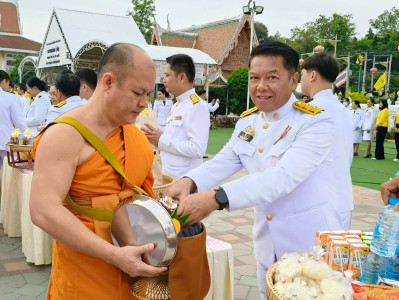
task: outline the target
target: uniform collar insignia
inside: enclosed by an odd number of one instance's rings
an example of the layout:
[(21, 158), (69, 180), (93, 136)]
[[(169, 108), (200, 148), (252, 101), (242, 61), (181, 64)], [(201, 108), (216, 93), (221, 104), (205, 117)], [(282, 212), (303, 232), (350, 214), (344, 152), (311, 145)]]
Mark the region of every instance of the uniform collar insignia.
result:
[(65, 100), (55, 105), (55, 107), (59, 108), (66, 104), (68, 102)]
[(274, 145), (279, 141), (285, 137), (290, 130), (291, 128), (292, 127), (288, 125), (285, 129), (279, 136), (273, 144)]
[(252, 136), (254, 136), (256, 132), (254, 127), (250, 126), (249, 126), (245, 128), (245, 132)]
[(42, 96), (43, 95), (38, 95), (37, 99), (38, 98), (41, 98)]
[(247, 142), (249, 142), (253, 139), (253, 135), (249, 134), (249, 133), (242, 131), (241, 131), (238, 136), (238, 138)]
[(248, 110), (243, 112), (240, 116), (240, 118), (243, 118), (259, 110), (258, 109), (256, 106)]
[(175, 116), (174, 119), (177, 120), (182, 120), (182, 116)]
[(191, 100), (193, 104), (195, 104), (199, 102), (200, 101), (199, 97), (195, 94), (191, 94), (190, 97)]
[(293, 103), (293, 107), (304, 112), (314, 116), (322, 111), (324, 111), (324, 109), (317, 107), (313, 105), (309, 104), (300, 101), (296, 101)]

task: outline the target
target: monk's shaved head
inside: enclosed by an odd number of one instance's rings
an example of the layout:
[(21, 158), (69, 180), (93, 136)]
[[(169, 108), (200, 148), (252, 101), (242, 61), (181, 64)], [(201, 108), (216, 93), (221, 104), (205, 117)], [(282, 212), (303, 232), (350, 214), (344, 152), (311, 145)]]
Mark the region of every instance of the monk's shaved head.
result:
[(150, 61), (152, 61), (145, 52), (139, 47), (131, 44), (123, 43), (115, 43), (108, 48), (104, 53), (99, 63), (98, 72), (98, 80), (100, 80), (104, 74), (108, 72), (112, 72), (115, 76), (119, 86), (129, 69), (131, 69), (134, 65), (134, 59), (137, 54), (141, 54), (147, 56)]

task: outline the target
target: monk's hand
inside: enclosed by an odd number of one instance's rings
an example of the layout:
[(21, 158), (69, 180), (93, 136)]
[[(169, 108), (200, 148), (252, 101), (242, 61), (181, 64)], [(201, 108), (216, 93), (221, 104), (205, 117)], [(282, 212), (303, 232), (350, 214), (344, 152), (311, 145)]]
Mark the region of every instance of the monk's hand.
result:
[(163, 194), (172, 198), (179, 201), (184, 198), (195, 192), (197, 188), (193, 180), (187, 177), (183, 177), (170, 187), (166, 189), (163, 193)]
[(150, 143), (154, 145), (154, 146), (158, 146), (158, 143), (160, 138), (163, 133), (162, 131), (154, 127), (147, 123), (143, 124), (147, 127), (142, 127), (141, 129), (145, 134)]
[[(380, 186), (381, 194), (382, 199), (385, 205), (386, 205), (390, 204), (388, 202), (390, 197), (399, 197), (399, 177), (396, 177), (384, 183)], [(399, 211), (399, 205), (398, 203), (395, 207), (395, 211)]]
[(116, 266), (131, 277), (156, 277), (164, 274), (168, 271), (166, 267), (155, 267), (148, 264), (143, 261), (142, 257), (147, 257), (147, 253), (153, 250), (156, 246), (152, 243), (151, 243), (140, 246), (127, 246), (119, 248), (116, 247), (116, 254), (114, 258), (115, 262), (114, 265)]
[(193, 194), (181, 200), (180, 203), (177, 214), (178, 217), (187, 215), (187, 214), (191, 213), (191, 215), (187, 221), (184, 225), (184, 227), (192, 225), (202, 220), (211, 214), (215, 210), (219, 209), (219, 205), (216, 200), (215, 195), (215, 190), (205, 192)]

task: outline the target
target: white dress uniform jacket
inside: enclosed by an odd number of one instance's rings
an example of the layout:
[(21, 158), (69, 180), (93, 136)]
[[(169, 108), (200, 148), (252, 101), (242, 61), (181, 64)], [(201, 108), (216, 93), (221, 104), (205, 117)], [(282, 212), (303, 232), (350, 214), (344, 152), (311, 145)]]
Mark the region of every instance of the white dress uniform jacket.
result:
[(11, 139), (11, 133), (15, 128), (19, 128), (23, 133), (27, 128), (23, 120), (21, 109), (19, 102), (18, 96), (14, 94), (3, 91), (0, 87), (0, 150), (6, 151), (6, 143)]
[(26, 115), (29, 109), (31, 102), (30, 104), (30, 99), (25, 95), (21, 95), (23, 96), (19, 96), (19, 100), (23, 116), (27, 116)]
[[(374, 140), (373, 139), (373, 133), (375, 129), (377, 113), (375, 108), (376, 107), (372, 106), (367, 108), (364, 115), (363, 132), (363, 140), (370, 141)], [(371, 132), (366, 132), (369, 130)]]
[(51, 102), (46, 92), (42, 91), (36, 96), (34, 100), (31, 104), (27, 113), (24, 119), (25, 123), (29, 129), (33, 130), (35, 137), (39, 133), (37, 129), (37, 125), (45, 123), (48, 111), (51, 106)]
[[(353, 116), (353, 143), (360, 143), (362, 142), (362, 138), (364, 117), (364, 111), (361, 109), (359, 108), (355, 110), (352, 110)], [(358, 129), (355, 128), (358, 127)]]
[(61, 102), (56, 105), (52, 106), (49, 110), (46, 119), (46, 125), (47, 125), (52, 122), (60, 116), (66, 112), (73, 109), (74, 108), (85, 104), (88, 101), (83, 100), (78, 96), (72, 96)]
[(173, 105), (173, 101), (168, 99), (164, 99), (166, 100), (156, 100), (154, 103), (154, 109), (152, 110), (156, 111), (157, 115), (158, 128), (163, 131), (165, 130), (166, 122), (169, 116), (169, 114)]
[[(286, 252), (309, 251), (315, 243), (316, 231), (339, 229), (343, 228), (340, 216), (337, 210), (339, 195), (332, 183), (334, 179), (334, 157), (331, 152), (335, 138), (334, 124), (330, 113), (322, 112), (313, 116), (292, 107), (296, 99), (293, 94), (289, 101), (282, 107), (275, 111), (266, 113), (262, 112), (254, 113), (238, 121), (234, 132), (230, 140), (214, 158), (186, 174), (194, 181), (199, 192), (209, 190), (244, 167), (248, 175), (222, 185), (228, 197), (230, 211), (251, 207), (255, 207), (254, 238), (255, 253), (258, 263), (267, 269)], [(253, 140), (245, 140), (239, 137), (250, 130), (254, 129)], [(260, 285), (265, 279), (260, 279)]]
[(331, 183), (339, 196), (340, 200), (337, 207), (336, 207), (341, 216), (344, 225), (344, 229), (350, 229), (351, 217), (354, 206), (352, 184), (350, 170), (353, 157), (353, 146), (352, 133), (349, 129), (352, 125), (352, 118), (351, 114), (339, 101), (337, 97), (333, 94), (331, 89), (327, 89), (319, 92), (313, 97), (315, 99), (309, 104), (325, 109), (325, 111), (333, 116), (335, 136), (332, 147), (334, 162), (334, 169), (333, 173), (334, 177), (334, 181)]
[(205, 102), (195, 93), (195, 89), (191, 89), (177, 97), (177, 101), (173, 106), (166, 122), (166, 126), (164, 132), (161, 136), (158, 143), (158, 149), (161, 150), (162, 168), (162, 172), (179, 179), (190, 170), (202, 164), (203, 160), (203, 155), (205, 154), (208, 142), (210, 119), (209, 111)]

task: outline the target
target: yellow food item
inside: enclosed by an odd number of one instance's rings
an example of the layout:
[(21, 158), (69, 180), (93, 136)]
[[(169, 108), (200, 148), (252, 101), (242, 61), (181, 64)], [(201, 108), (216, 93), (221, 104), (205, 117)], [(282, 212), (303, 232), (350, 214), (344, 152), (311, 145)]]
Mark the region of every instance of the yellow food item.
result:
[(177, 219), (173, 218), (172, 220), (176, 229), (177, 234), (179, 234), (181, 230), (181, 225), (179, 221)]

